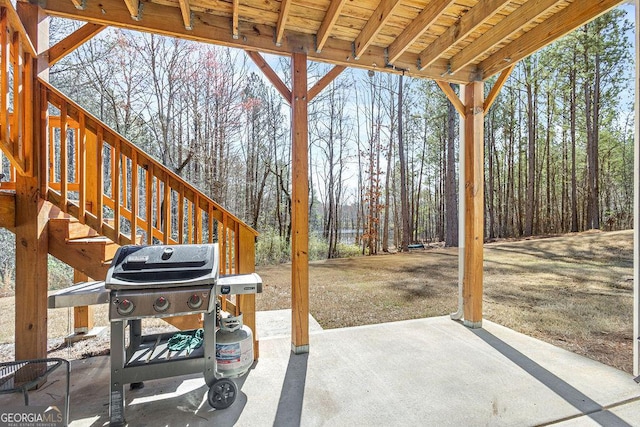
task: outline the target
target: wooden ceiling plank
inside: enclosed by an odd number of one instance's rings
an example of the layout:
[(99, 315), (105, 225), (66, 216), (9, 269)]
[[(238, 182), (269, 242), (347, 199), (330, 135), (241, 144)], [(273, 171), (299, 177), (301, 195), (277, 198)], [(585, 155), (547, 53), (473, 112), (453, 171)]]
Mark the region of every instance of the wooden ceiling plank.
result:
[(316, 36), (317, 41), (316, 52), (321, 52), (323, 47), (327, 40), (331, 31), (335, 24), (346, 1), (347, 0), (332, 0), (320, 26), (318, 32)]
[(49, 67), (53, 65), (87, 41), (107, 27), (100, 24), (87, 23), (57, 43), (48, 50)]
[(495, 46), (511, 36), (518, 31), (524, 26), (532, 22), (556, 4), (559, 0), (539, 0), (535, 1), (529, 1), (521, 6), (508, 16), (450, 59), (450, 72), (453, 74), (464, 67), (470, 64)]
[(454, 0), (436, 0), (429, 3), (425, 9), (419, 14), (395, 40), (388, 48), (389, 63), (393, 63), (421, 36), (426, 32), (429, 28), (454, 2)]
[(232, 7), (232, 36), (235, 40), (239, 38), (239, 0), (233, 0)]
[(191, 19), (191, 13), (190, 0), (179, 0), (179, 3), (184, 24), (185, 29), (187, 30), (191, 30), (193, 29)]
[(465, 38), (478, 27), (491, 18), (502, 8), (511, 1), (509, 0), (490, 0), (486, 2), (480, 2), (460, 18), (459, 22), (449, 28), (432, 43), (420, 53), (420, 68), (424, 69), (431, 65), (435, 60), (439, 58), (451, 47)]
[(312, 100), (327, 86), (339, 75), (347, 68), (341, 65), (336, 65), (315, 84), (308, 91), (308, 98), (309, 102)]
[(140, 4), (139, 0), (124, 0), (124, 2), (128, 9), (132, 18), (135, 20), (139, 20), (141, 19), (140, 14)]
[[(355, 59), (359, 59), (372, 42), (381, 29), (387, 22), (395, 10), (400, 4), (400, 0), (382, 0), (354, 42)], [(384, 64), (378, 64), (382, 66)]]
[(490, 92), (484, 102), (483, 108), (486, 115), (489, 110), (497, 98), (497, 97), (509, 76), (510, 76), (516, 65), (514, 64), (503, 70), (493, 86)]
[(288, 31), (281, 46), (274, 45), (274, 27), (240, 21), (240, 32), (244, 36), (235, 40), (229, 30), (229, 17), (217, 16), (194, 10), (192, 20), (195, 24), (192, 31), (185, 30), (180, 14), (176, 13), (176, 8), (149, 2), (145, 3), (145, 18), (140, 21), (131, 20), (129, 11), (121, 0), (106, 0), (88, 2), (85, 10), (77, 10), (71, 2), (43, 0), (42, 6), (46, 13), (53, 16), (85, 21), (133, 30), (147, 32), (201, 42), (280, 55), (289, 55), (293, 52), (307, 51), (310, 60), (363, 69), (371, 69), (421, 78), (438, 79), (459, 83), (464, 83), (478, 79), (475, 67), (468, 66), (455, 75), (447, 75), (448, 60), (440, 59), (427, 69), (420, 72), (415, 66), (419, 55), (407, 52), (394, 64), (396, 68), (384, 67), (385, 48), (373, 45), (356, 62), (353, 54), (353, 44), (348, 41), (330, 37), (325, 44), (321, 53), (315, 52), (316, 41), (313, 35)]
[(458, 112), (463, 118), (465, 115), (465, 107), (459, 96), (455, 92), (448, 82), (440, 80), (435, 80), (436, 84), (441, 88), (445, 95), (453, 105)]
[(530, 55), (561, 37), (571, 32), (610, 10), (620, 4), (620, 0), (600, 0), (596, 2), (586, 1), (575, 1), (513, 42), (483, 61), (478, 65), (485, 79)]
[(277, 74), (269, 65), (264, 59), (258, 52), (252, 51), (247, 50), (246, 53), (262, 71), (267, 78), (274, 86), (283, 97), (287, 103), (291, 104), (291, 92), (288, 87), (284, 84)]
[(284, 33), (285, 28), (292, 0), (281, 0), (281, 6), (277, 24), (276, 29), (276, 45), (279, 46), (282, 44), (282, 40)]

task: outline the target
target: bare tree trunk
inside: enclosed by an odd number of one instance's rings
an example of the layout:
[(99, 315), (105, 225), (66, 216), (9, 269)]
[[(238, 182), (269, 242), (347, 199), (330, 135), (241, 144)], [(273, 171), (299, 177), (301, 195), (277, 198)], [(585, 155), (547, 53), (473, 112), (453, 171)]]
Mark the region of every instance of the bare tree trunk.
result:
[(401, 192), (402, 218), (402, 240), (401, 247), (402, 251), (408, 251), (408, 246), (410, 242), (411, 236), (409, 221), (409, 209), (407, 191), (407, 168), (404, 149), (403, 126), (402, 116), (403, 92), (403, 76), (399, 74), (398, 83), (398, 149), (400, 165)]
[(445, 209), (446, 213), (445, 220), (445, 246), (454, 247), (458, 247), (458, 215), (455, 166), (455, 135), (456, 123), (455, 118), (457, 113), (452, 103), (447, 101), (448, 108), (447, 113), (447, 142), (445, 179)]

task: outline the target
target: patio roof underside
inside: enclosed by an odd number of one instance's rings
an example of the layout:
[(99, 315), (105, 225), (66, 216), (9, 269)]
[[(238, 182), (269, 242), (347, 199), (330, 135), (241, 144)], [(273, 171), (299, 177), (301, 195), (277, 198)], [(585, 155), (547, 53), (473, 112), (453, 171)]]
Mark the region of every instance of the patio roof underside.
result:
[(311, 60), (339, 65), (399, 73), (412, 76), (462, 83), (487, 79), (623, 2), (618, 0), (273, 0), (38, 0), (38, 4), (50, 15), (211, 43), (254, 51), (285, 55), (302, 51)]

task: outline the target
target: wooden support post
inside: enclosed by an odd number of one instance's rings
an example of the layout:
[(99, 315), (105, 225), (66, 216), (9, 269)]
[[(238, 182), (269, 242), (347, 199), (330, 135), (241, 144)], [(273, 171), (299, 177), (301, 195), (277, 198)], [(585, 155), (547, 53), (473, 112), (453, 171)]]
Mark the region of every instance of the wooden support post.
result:
[(292, 95), (291, 100), (292, 114), (292, 226), (291, 247), (292, 269), (292, 351), (297, 354), (309, 352), (309, 283), (308, 260), (308, 211), (309, 207), (308, 198), (309, 187), (308, 178), (308, 103), (307, 90), (307, 56), (303, 53), (293, 53), (292, 58)]
[[(254, 234), (245, 228), (240, 228), (239, 233), (239, 238), (240, 242), (238, 247), (242, 249), (239, 254), (238, 273), (243, 274), (255, 272), (255, 238)], [(243, 315), (243, 323), (253, 330), (254, 348), (254, 360), (258, 360), (259, 356), (259, 347), (258, 332), (256, 328), (256, 294), (248, 294), (246, 295), (237, 295), (237, 306), (239, 310)]]
[(640, 340), (638, 339), (640, 332), (640, 226), (636, 226), (640, 223), (640, 61), (640, 0), (635, 0), (635, 111), (634, 154), (634, 225), (634, 241), (633, 245), (634, 249), (634, 274), (633, 329), (633, 350), (633, 374), (636, 376), (640, 375)]
[(483, 135), (484, 131), (483, 88), (483, 82), (472, 82), (465, 87), (465, 133), (464, 137), (465, 149), (465, 168), (464, 172), (465, 188), (465, 251), (463, 293), (464, 315), (464, 325), (473, 328), (478, 328), (482, 326), (483, 268), (484, 210), (484, 146)]
[[(74, 308), (74, 334), (85, 334), (91, 330), (94, 326), (93, 313), (93, 306), (78, 306)], [(74, 270), (74, 283), (85, 282), (92, 280), (87, 275), (78, 270)]]
[[(33, 176), (18, 175), (16, 179), (16, 229), (15, 320), (15, 360), (45, 358), (47, 354), (47, 300), (48, 278), (47, 262), (48, 246), (48, 212), (41, 189), (46, 188), (47, 172), (46, 123), (47, 109), (40, 95), (40, 87), (37, 80), (38, 75), (46, 79), (48, 75), (48, 61), (41, 56), (33, 68), (35, 72), (24, 78), (32, 80), (34, 93), (28, 94), (30, 101), (26, 107), (33, 108), (33, 113), (26, 116), (34, 118), (24, 125), (31, 127), (34, 138), (34, 148), (31, 153), (33, 169)], [(48, 17), (38, 5), (25, 2), (17, 2), (17, 12), (38, 53), (48, 50)]]

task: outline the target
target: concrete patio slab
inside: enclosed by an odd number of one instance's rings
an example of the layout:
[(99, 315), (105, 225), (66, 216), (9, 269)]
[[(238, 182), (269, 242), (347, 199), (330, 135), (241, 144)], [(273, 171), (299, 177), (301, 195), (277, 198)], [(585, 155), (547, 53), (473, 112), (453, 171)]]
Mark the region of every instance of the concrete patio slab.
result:
[[(261, 338), (260, 360), (248, 374), (236, 381), (241, 390), (236, 402), (227, 410), (215, 411), (206, 402), (207, 388), (200, 374), (146, 382), (144, 389), (126, 392), (126, 417), (130, 426), (404, 426), (517, 426), (558, 424), (563, 426), (606, 425), (623, 426), (640, 425), (640, 389), (631, 375), (487, 321), (482, 330), (470, 330), (446, 317), (440, 317), (324, 331), (311, 334), (310, 354), (292, 355), (288, 338)], [(96, 357), (72, 362), (71, 426), (99, 426), (108, 424), (109, 357)], [(47, 403), (43, 392), (32, 392), (32, 401)]]

